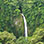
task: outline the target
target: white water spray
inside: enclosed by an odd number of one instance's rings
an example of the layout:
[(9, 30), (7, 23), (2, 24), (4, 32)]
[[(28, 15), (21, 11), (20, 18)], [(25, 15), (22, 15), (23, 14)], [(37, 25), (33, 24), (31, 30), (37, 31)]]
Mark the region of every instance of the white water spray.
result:
[(23, 18), (24, 22), (25, 34), (26, 40), (28, 35), (27, 32), (27, 24), (26, 19), (23, 13), (21, 13), (21, 14)]

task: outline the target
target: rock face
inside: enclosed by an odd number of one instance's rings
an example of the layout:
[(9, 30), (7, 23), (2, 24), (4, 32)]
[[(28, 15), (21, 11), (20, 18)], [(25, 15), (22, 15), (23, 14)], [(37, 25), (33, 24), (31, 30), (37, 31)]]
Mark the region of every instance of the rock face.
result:
[(16, 19), (15, 17), (13, 23), (14, 23), (16, 30), (15, 28), (16, 32), (16, 36), (20, 36), (24, 35), (24, 26), (23, 19), (21, 15), (17, 16)]

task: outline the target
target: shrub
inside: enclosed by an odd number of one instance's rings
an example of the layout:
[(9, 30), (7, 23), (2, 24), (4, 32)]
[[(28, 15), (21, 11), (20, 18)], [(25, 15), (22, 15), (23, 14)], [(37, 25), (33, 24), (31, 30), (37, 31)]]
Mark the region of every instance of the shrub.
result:
[(0, 44), (15, 44), (15, 41), (16, 37), (12, 34), (14, 33), (9, 33), (6, 31), (2, 32), (0, 32)]
[(43, 44), (44, 42), (44, 29), (41, 29), (37, 28), (34, 33), (31, 39), (30, 40), (30, 44), (40, 44), (38, 43)]
[(29, 44), (28, 38), (27, 41), (25, 37), (19, 37), (19, 39), (17, 39), (16, 44)]

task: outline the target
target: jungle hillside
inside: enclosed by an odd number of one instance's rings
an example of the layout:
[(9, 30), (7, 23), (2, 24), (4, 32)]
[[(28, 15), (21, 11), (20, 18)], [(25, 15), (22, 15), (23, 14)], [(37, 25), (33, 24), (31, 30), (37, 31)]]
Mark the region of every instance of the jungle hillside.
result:
[[(44, 44), (44, 0), (0, 0), (0, 44)], [(23, 18), (21, 14), (22, 12), (24, 16), (25, 16), (27, 24), (27, 32), (28, 36), (26, 40), (25, 33), (25, 26)]]

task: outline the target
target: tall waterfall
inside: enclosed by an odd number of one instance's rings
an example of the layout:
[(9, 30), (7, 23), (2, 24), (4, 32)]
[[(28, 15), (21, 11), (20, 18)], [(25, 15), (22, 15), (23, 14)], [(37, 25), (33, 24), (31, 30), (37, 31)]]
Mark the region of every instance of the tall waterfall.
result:
[(21, 14), (23, 18), (24, 22), (25, 34), (26, 39), (28, 35), (27, 32), (27, 24), (26, 19), (23, 13), (21, 13)]

